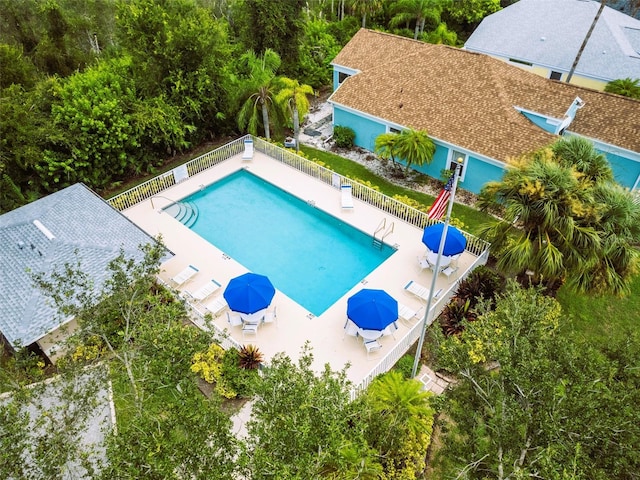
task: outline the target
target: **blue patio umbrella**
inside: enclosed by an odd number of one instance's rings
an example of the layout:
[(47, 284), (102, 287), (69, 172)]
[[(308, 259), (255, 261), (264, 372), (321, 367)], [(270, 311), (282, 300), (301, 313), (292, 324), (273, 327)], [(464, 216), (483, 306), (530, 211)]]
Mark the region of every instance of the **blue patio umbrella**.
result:
[(275, 288), (266, 276), (254, 273), (247, 273), (231, 279), (224, 291), (223, 295), (231, 310), (248, 314), (252, 314), (269, 306), (275, 294)]
[[(463, 252), (466, 246), (467, 241), (463, 234), (455, 227), (449, 226), (447, 232), (443, 253), (444, 256), (452, 256)], [(423, 232), (422, 241), (431, 251), (438, 252), (443, 231), (444, 225), (443, 223), (438, 223), (434, 225), (426, 227)]]
[(347, 300), (347, 317), (361, 329), (370, 330), (383, 330), (389, 325), (398, 319), (398, 304), (396, 300), (383, 290), (371, 289), (362, 289)]

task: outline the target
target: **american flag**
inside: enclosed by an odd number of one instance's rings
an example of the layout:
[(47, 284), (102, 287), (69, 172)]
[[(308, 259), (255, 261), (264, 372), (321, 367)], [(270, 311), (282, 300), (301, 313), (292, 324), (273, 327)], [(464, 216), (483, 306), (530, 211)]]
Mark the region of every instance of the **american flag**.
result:
[(430, 209), (429, 208), (428, 217), (430, 219), (437, 220), (441, 218), (444, 214), (446, 210), (447, 206), (451, 193), (455, 176), (455, 170), (446, 184), (443, 188), (439, 193)]

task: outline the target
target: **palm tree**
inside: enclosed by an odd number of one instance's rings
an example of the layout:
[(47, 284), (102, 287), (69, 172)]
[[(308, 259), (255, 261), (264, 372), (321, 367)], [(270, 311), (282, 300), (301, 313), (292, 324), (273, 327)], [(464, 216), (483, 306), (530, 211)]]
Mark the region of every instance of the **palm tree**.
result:
[(568, 272), (580, 266), (585, 252), (595, 253), (600, 247), (599, 237), (595, 229), (582, 226), (582, 217), (590, 212), (592, 203), (588, 197), (588, 191), (582, 187), (575, 169), (559, 165), (554, 159), (550, 149), (536, 152), (531, 158), (523, 158), (507, 170), (501, 182), (490, 182), (482, 189), (478, 203), (480, 209), (485, 210), (498, 206), (504, 207), (503, 217), (505, 221), (482, 227), (481, 234), (489, 238), (498, 257), (497, 267), (505, 272), (518, 274), (528, 270), (534, 272), (536, 282), (545, 281), (550, 285), (562, 280)]
[(375, 140), (375, 144), (374, 148), (376, 153), (385, 159), (391, 159), (396, 166), (396, 158), (403, 158), (406, 162), (406, 171), (408, 172), (412, 164), (423, 165), (426, 163), (430, 163), (435, 152), (435, 144), (428, 135), (426, 131), (420, 131), (409, 129), (396, 133), (390, 133), (380, 134)]
[(394, 456), (409, 454), (401, 451), (407, 437), (414, 437), (425, 433), (430, 435), (434, 412), (429, 403), (430, 393), (422, 390), (422, 384), (414, 379), (406, 379), (397, 371), (393, 370), (377, 378), (370, 386), (364, 399), (363, 411), (370, 416), (366, 422), (368, 430), (365, 435), (369, 444), (378, 450), (380, 456), (388, 461)]
[(377, 136), (375, 140), (374, 150), (380, 157), (386, 160), (391, 159), (394, 166), (398, 165), (395, 158), (396, 146), (398, 138), (398, 133), (385, 133)]
[(241, 63), (249, 72), (249, 76), (245, 81), (242, 95), (243, 103), (237, 118), (238, 126), (256, 136), (261, 114), (265, 137), (270, 140), (270, 114), (275, 113), (275, 96), (278, 90), (278, 80), (276, 74), (281, 62), (279, 55), (271, 49), (266, 49), (261, 58), (257, 57), (253, 51), (249, 51), (242, 56)]
[(554, 143), (551, 147), (555, 157), (561, 164), (567, 167), (573, 166), (582, 176), (582, 180), (592, 183), (613, 180), (613, 172), (608, 161), (604, 155), (596, 151), (592, 142), (583, 137), (573, 137), (563, 138)]
[(498, 259), (497, 265), (503, 272), (520, 274), (529, 269), (533, 274), (532, 281), (556, 288), (566, 280), (567, 285), (581, 292), (622, 294), (627, 291), (629, 279), (638, 266), (638, 252), (632, 247), (640, 242), (639, 209), (630, 193), (611, 180), (605, 168), (600, 168), (598, 154), (583, 164), (581, 154), (568, 161), (572, 154), (586, 152), (583, 142), (561, 140), (560, 144), (536, 152), (513, 163), (499, 182), (491, 182), (482, 189), (478, 204), (481, 209), (502, 208), (504, 221), (482, 227), (481, 234), (491, 240)]
[(598, 217), (593, 220), (593, 225), (600, 231), (601, 245), (601, 255), (595, 258), (575, 275), (568, 280), (568, 285), (580, 291), (586, 291), (598, 294), (612, 293), (621, 295), (628, 294), (630, 290), (629, 283), (631, 278), (639, 272), (640, 266), (640, 252), (637, 247), (640, 243), (640, 204), (628, 190), (614, 182), (600, 182), (594, 186), (594, 201), (599, 207)]
[(440, 17), (442, 10), (442, 3), (435, 0), (399, 0), (392, 5), (392, 10), (395, 14), (389, 23), (393, 26), (396, 26), (413, 21), (415, 21), (414, 35), (414, 39), (417, 39), (420, 33), (424, 31), (427, 18), (437, 25), (440, 21)]
[(420, 166), (431, 162), (436, 148), (434, 143), (428, 135), (426, 131), (407, 129), (399, 133), (395, 148), (396, 155), (406, 161), (406, 171), (408, 172), (413, 164)]
[(312, 87), (305, 84), (301, 84), (296, 80), (283, 77), (280, 80), (280, 89), (276, 97), (276, 103), (280, 105), (283, 109), (291, 113), (293, 123), (296, 151), (299, 151), (299, 142), (300, 116), (304, 117), (309, 112), (309, 104), (308, 95), (313, 95), (314, 91)]
[(382, 0), (350, 0), (351, 10), (356, 14), (361, 15), (362, 21), (361, 27), (366, 29), (366, 23), (367, 13), (372, 15), (376, 13), (381, 9), (383, 4)]
[(623, 78), (625, 79), (617, 79), (609, 82), (605, 87), (605, 92), (612, 93), (624, 96), (631, 98), (640, 99), (640, 79)]

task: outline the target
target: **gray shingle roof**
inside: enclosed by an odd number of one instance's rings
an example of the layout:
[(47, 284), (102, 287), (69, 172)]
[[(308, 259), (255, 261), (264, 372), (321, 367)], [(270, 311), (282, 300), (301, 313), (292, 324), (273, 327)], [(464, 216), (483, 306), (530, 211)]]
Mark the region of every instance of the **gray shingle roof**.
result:
[(575, 98), (579, 96), (585, 103), (569, 127), (570, 131), (636, 152), (640, 151), (640, 101), (546, 79), (488, 56), (446, 46), (429, 44), (385, 33), (361, 29), (334, 59), (333, 64), (361, 71), (343, 82), (330, 98), (332, 102), (405, 127), (427, 131), (432, 137), (504, 162), (552, 143), (557, 137), (536, 126), (517, 111), (516, 107), (561, 120)]
[[(600, 3), (589, 0), (520, 0), (506, 8), (484, 18), (465, 44), (465, 49), (491, 55), (522, 60), (562, 72), (570, 70), (581, 45), (597, 13)], [(628, 78), (640, 78), (640, 46), (638, 42), (640, 31), (640, 21), (611, 8), (605, 7), (576, 68), (575, 74), (607, 82), (615, 79)]]
[[(81, 183), (76, 184), (0, 216), (0, 331), (11, 344), (18, 342), (28, 345), (40, 339), (43, 335), (59, 326), (62, 319), (50, 302), (33, 283), (32, 273), (50, 273), (55, 270), (60, 272), (66, 263), (72, 264), (81, 263), (82, 271), (90, 275), (98, 288), (109, 276), (107, 265), (123, 250), (128, 257), (142, 258), (138, 246), (154, 241), (151, 237)], [(40, 228), (34, 221), (39, 221)]]

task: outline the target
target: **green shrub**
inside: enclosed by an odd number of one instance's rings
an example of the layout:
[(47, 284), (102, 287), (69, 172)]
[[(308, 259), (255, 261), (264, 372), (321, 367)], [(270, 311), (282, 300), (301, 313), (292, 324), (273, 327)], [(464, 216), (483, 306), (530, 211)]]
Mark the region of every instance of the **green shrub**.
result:
[(350, 148), (354, 146), (355, 135), (355, 131), (349, 127), (336, 125), (333, 130), (333, 138), (337, 147), (344, 148)]
[(395, 369), (399, 371), (403, 376), (406, 379), (412, 378), (412, 373), (414, 360), (413, 356), (407, 354), (400, 358), (396, 364)]

